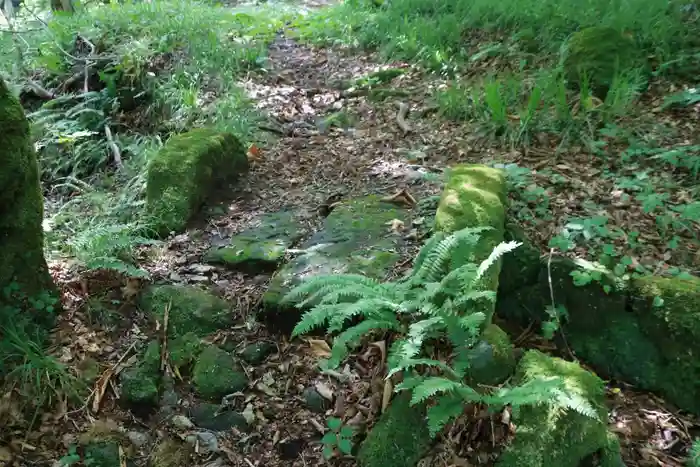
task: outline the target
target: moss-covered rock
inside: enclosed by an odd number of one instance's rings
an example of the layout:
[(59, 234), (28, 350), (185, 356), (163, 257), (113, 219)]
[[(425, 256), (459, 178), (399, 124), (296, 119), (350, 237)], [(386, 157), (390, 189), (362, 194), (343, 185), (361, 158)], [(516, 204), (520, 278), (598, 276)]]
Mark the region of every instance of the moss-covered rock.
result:
[(240, 356), (245, 362), (251, 365), (257, 365), (261, 363), (275, 350), (275, 346), (269, 342), (256, 342), (245, 347), (241, 353)]
[(214, 247), (207, 252), (204, 257), (205, 261), (212, 263), (224, 264), (234, 269), (240, 269), (248, 271), (257, 272), (273, 269), (284, 259), (287, 249), (300, 239), (302, 235), (302, 226), (292, 211), (281, 211), (276, 213), (266, 214), (261, 220), (259, 226), (246, 230), (232, 237), (229, 245), (224, 247)]
[(622, 33), (616, 29), (608, 27), (594, 26), (577, 31), (569, 39), (563, 62), (566, 77), (569, 84), (576, 88), (581, 88), (585, 76), (588, 81), (588, 86), (599, 98), (604, 98), (612, 85), (617, 74), (641, 69), (645, 67), (644, 58), (632, 37)]
[(172, 231), (181, 231), (192, 217), (212, 194), (214, 189), (237, 179), (241, 173), (247, 171), (248, 163), (245, 149), (234, 135), (205, 128), (200, 128), (170, 138), (164, 146), (149, 162), (147, 170), (146, 205), (153, 229), (161, 235), (166, 235)]
[(192, 380), (199, 394), (203, 397), (212, 400), (220, 400), (223, 396), (246, 389), (248, 383), (248, 379), (239, 362), (229, 353), (215, 346), (208, 346), (201, 353), (194, 367)]
[(280, 301), (289, 290), (300, 283), (306, 277), (324, 274), (357, 273), (376, 278), (384, 277), (398, 259), (397, 246), (400, 239), (390, 228), (389, 223), (395, 219), (406, 221), (406, 212), (392, 204), (384, 202), (377, 196), (368, 196), (347, 201), (334, 209), (325, 220), (323, 228), (300, 247), (306, 251), (296, 257), (276, 273), (263, 297), (264, 311), (270, 323), (285, 330), (293, 328), (300, 316), (300, 310), (293, 308), (280, 308)]
[(142, 295), (140, 301), (140, 307), (146, 313), (162, 323), (164, 318), (165, 310), (169, 308), (169, 322), (168, 337), (176, 338), (189, 332), (197, 336), (202, 337), (218, 330), (231, 326), (234, 322), (231, 307), (225, 300), (221, 299), (202, 289), (193, 286), (173, 285), (150, 286)]
[(656, 378), (643, 386), (660, 392), (670, 401), (687, 410), (700, 414), (700, 278), (695, 277), (691, 279), (654, 277), (650, 276), (632, 280), (630, 305), (646, 338), (653, 343), (658, 352), (658, 364), (655, 369)]
[(160, 344), (156, 341), (151, 341), (147, 347), (139, 362), (135, 365), (128, 368), (120, 374), (121, 392), (121, 400), (131, 407), (145, 408), (157, 406), (159, 395), (159, 387), (161, 375), (159, 370), (160, 362)]
[[(6, 320), (28, 319), (45, 332), (53, 325), (58, 295), (52, 282), (44, 256), (43, 222), (43, 199), (40, 186), (37, 161), (30, 137), (29, 123), (19, 102), (11, 93), (2, 79), (0, 81), (0, 255), (0, 316)], [(37, 300), (42, 306), (28, 306), (28, 299)]]
[(380, 419), (371, 430), (362, 444), (358, 454), (358, 462), (361, 467), (414, 467), (427, 452), (432, 444), (426, 421), (426, 411), (423, 405), (410, 406), (410, 392), (404, 392), (392, 400), (389, 406)]
[(513, 419), (516, 429), (514, 440), (503, 452), (496, 463), (497, 467), (580, 467), (581, 461), (609, 448), (607, 424), (607, 409), (605, 405), (605, 394), (603, 381), (575, 363), (548, 356), (536, 350), (531, 350), (526, 353), (519, 363), (515, 383), (521, 384), (538, 377), (556, 377), (564, 379), (567, 389), (590, 402), (597, 414), (597, 418), (588, 417), (571, 410), (562, 413), (560, 409), (548, 405), (524, 406)]
[[(458, 267), (468, 262), (479, 263), (487, 258), (496, 246), (503, 241), (505, 225), (506, 184), (502, 170), (480, 165), (460, 165), (451, 169), (449, 178), (442, 194), (435, 218), (435, 230), (450, 233), (466, 228), (489, 227), (490, 229), (481, 233), (480, 241), (474, 246), (467, 246), (453, 255), (452, 268)], [(498, 279), (501, 268), (501, 258), (488, 271), (484, 277), (481, 285), (484, 289), (496, 291), (498, 287)], [(481, 302), (479, 311), (483, 311), (487, 315), (486, 323), (489, 323), (494, 310), (493, 303)]]
[(508, 335), (498, 326), (494, 324), (490, 324), (484, 331), (480, 342), (469, 353), (470, 365), (468, 371), (468, 375), (471, 385), (495, 385), (501, 383), (510, 376), (515, 368), (515, 361), (514, 348)]
[(505, 241), (516, 241), (523, 244), (508, 254), (503, 256), (498, 291), (499, 295), (506, 295), (518, 289), (536, 284), (543, 265), (540, 259), (541, 254), (540, 250), (531, 244), (521, 228), (511, 223), (507, 223), (504, 238)]
[(200, 337), (192, 332), (188, 332), (171, 340), (168, 343), (169, 354), (171, 364), (179, 370), (187, 369), (195, 361), (201, 350), (202, 345)]
[(248, 424), (244, 416), (232, 411), (221, 411), (220, 404), (200, 403), (192, 407), (189, 412), (189, 415), (197, 426), (204, 429), (221, 432), (230, 430), (234, 428), (240, 431), (245, 432), (249, 430)]

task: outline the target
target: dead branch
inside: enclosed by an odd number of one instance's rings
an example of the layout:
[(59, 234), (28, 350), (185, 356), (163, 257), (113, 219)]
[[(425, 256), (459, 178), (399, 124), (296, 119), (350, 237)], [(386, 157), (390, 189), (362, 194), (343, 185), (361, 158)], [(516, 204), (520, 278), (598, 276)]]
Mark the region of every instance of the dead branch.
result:
[(113, 137), (112, 133), (108, 125), (105, 125), (104, 131), (110, 147), (112, 151), (114, 161), (117, 166), (120, 170), (123, 166), (121, 156), (121, 152)]
[(408, 113), (409, 109), (408, 105), (403, 102), (399, 103), (399, 108), (398, 112), (396, 116), (396, 122), (400, 129), (406, 134), (412, 131), (411, 127), (408, 124), (405, 119)]

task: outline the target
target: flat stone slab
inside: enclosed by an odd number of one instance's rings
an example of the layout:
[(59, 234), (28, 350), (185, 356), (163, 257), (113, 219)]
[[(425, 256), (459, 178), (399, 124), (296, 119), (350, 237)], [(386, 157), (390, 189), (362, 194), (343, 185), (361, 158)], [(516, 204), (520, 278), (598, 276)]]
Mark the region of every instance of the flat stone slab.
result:
[(392, 231), (391, 224), (396, 219), (406, 223), (407, 212), (392, 203), (383, 202), (379, 196), (367, 196), (346, 201), (335, 208), (326, 219), (322, 229), (298, 248), (303, 252), (281, 268), (274, 276), (267, 291), (263, 297), (264, 313), (287, 311), (286, 316), (281, 321), (275, 320), (276, 324), (291, 328), (300, 317), (299, 310), (280, 307), (280, 302), (286, 293), (306, 278), (322, 274), (332, 274), (355, 273), (377, 278), (384, 277), (399, 259), (398, 249), (400, 235)]
[(222, 264), (233, 269), (250, 271), (254, 272), (274, 269), (283, 260), (288, 249), (302, 238), (304, 229), (294, 212), (287, 210), (266, 214), (262, 217), (258, 226), (246, 230), (232, 237), (229, 245), (210, 249), (204, 256), (204, 261), (215, 264)]

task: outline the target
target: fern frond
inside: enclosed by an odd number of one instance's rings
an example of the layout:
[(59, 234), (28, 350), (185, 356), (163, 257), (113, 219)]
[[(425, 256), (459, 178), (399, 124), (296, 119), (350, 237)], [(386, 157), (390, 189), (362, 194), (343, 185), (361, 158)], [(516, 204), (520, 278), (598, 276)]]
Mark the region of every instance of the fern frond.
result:
[(560, 407), (574, 411), (589, 418), (598, 419), (599, 415), (588, 399), (585, 398), (578, 394), (571, 391), (562, 390), (558, 388), (552, 391), (554, 395), (554, 400)]
[(455, 394), (447, 394), (438, 398), (437, 404), (428, 408), (427, 413), (428, 426), (431, 437), (433, 437), (442, 430), (445, 425), (451, 420), (458, 417), (463, 413), (465, 406), (463, 399)]
[(331, 318), (327, 330), (330, 333), (340, 331), (344, 327), (346, 322), (357, 316), (373, 317), (371, 319), (382, 321), (390, 321), (395, 318), (395, 314), (394, 310), (398, 308), (398, 305), (383, 299), (368, 298), (366, 299), (361, 299), (354, 303), (346, 305), (341, 312)]
[(443, 324), (442, 317), (434, 317), (413, 323), (409, 327), (407, 338), (399, 341), (394, 351), (393, 357), (399, 361), (413, 358), (419, 354), (422, 349), (423, 342), (429, 331)]
[(436, 395), (437, 394), (448, 393), (459, 390), (463, 386), (463, 383), (442, 377), (427, 377), (420, 384), (414, 387), (411, 401), (411, 405), (416, 405)]
[(488, 258), (481, 263), (477, 271), (477, 275), (475, 280), (478, 281), (495, 262), (497, 262), (500, 257), (509, 252), (514, 250), (523, 243), (515, 241), (511, 241), (509, 242), (502, 242), (494, 248)]
[(409, 370), (419, 366), (431, 366), (436, 367), (448, 374), (454, 377), (459, 377), (449, 365), (441, 361), (437, 360), (422, 358), (418, 358), (416, 359), (410, 359), (398, 360), (388, 373), (387, 378), (399, 372)]
[(535, 377), (518, 386), (507, 388), (502, 388), (494, 394), (485, 397), (484, 401), (489, 405), (500, 407), (508, 405), (515, 406), (549, 404), (556, 400), (559, 395), (558, 391), (564, 390), (564, 381), (560, 378), (551, 378)]
[(398, 326), (398, 321), (382, 320), (366, 320), (346, 330), (340, 334), (334, 339), (330, 357), (327, 361), (327, 367), (331, 369), (337, 368), (348, 355), (350, 345), (357, 345), (362, 337), (370, 331), (379, 330), (395, 330)]
[(315, 307), (305, 312), (292, 331), (292, 338), (309, 332), (315, 328), (323, 326), (325, 322), (337, 313), (341, 313), (343, 309), (348, 306), (345, 304), (337, 304), (333, 305), (325, 305)]
[(280, 303), (284, 305), (293, 305), (312, 294), (325, 287), (336, 287), (334, 288), (348, 287), (352, 285), (365, 286), (365, 287), (374, 288), (380, 285), (380, 281), (358, 274), (345, 274), (341, 275), (322, 275), (310, 277), (289, 291), (284, 297)]
[(688, 460), (688, 467), (700, 467), (700, 438), (697, 438), (693, 443), (689, 451)]
[(413, 271), (414, 273), (407, 277), (409, 281), (415, 276), (415, 272), (420, 270), (425, 261), (429, 254), (435, 247), (438, 244), (448, 236), (445, 232), (440, 231), (432, 235), (428, 241), (423, 245), (413, 263)]

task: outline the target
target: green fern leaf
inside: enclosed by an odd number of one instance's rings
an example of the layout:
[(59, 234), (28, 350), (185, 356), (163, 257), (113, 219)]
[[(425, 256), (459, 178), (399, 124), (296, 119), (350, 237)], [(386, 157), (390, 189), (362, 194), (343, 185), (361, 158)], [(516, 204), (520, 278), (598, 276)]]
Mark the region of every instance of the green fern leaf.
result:
[(375, 320), (386, 321), (395, 320), (396, 313), (394, 312), (399, 306), (383, 299), (368, 298), (362, 299), (353, 304), (348, 304), (342, 311), (331, 318), (327, 330), (330, 333), (342, 330), (346, 322), (357, 316), (371, 317)]
[(464, 400), (459, 396), (455, 394), (447, 394), (438, 398), (437, 404), (428, 408), (427, 413), (428, 426), (431, 437), (435, 437), (436, 434), (440, 432), (447, 423), (454, 418), (458, 417), (463, 413), (465, 406)]
[(459, 390), (463, 385), (463, 383), (442, 377), (430, 377), (425, 379), (413, 389), (411, 405), (415, 405), (421, 403), (437, 394), (448, 393)]
[(296, 337), (305, 334), (318, 327), (323, 326), (325, 322), (337, 313), (341, 313), (348, 306), (344, 304), (337, 304), (335, 305), (327, 305), (314, 307), (314, 308), (305, 312), (302, 316), (300, 320), (296, 325), (292, 332), (292, 337)]
[(334, 339), (330, 357), (327, 362), (327, 367), (331, 369), (337, 368), (348, 355), (350, 345), (359, 345), (360, 339), (366, 334), (371, 331), (380, 330), (393, 330), (398, 328), (398, 321), (366, 320), (346, 330), (340, 334)]

